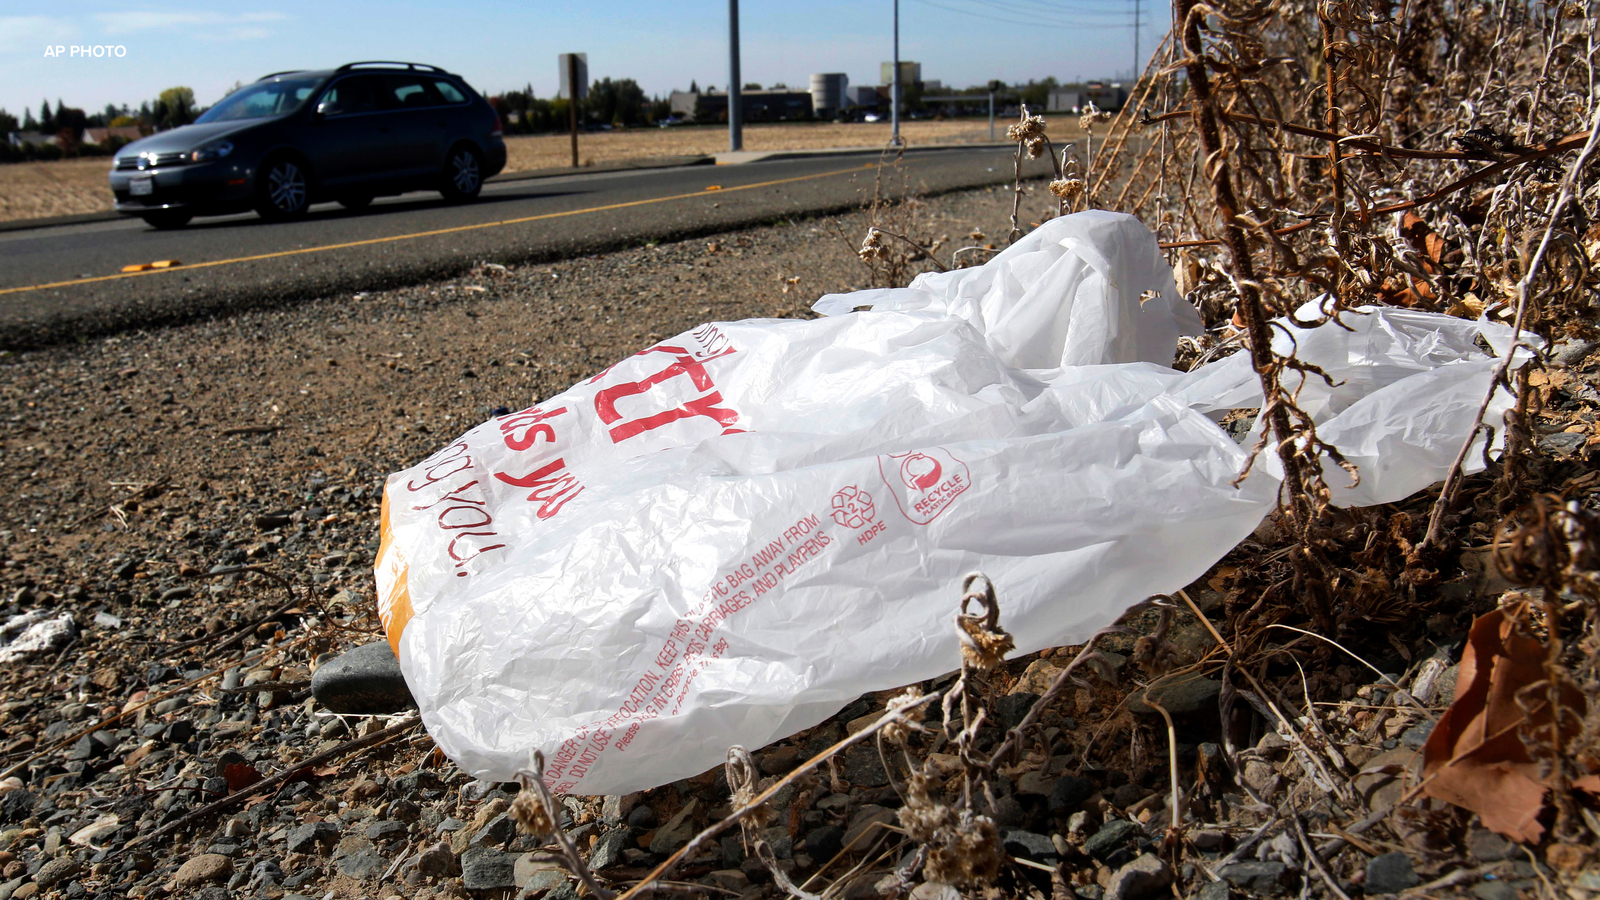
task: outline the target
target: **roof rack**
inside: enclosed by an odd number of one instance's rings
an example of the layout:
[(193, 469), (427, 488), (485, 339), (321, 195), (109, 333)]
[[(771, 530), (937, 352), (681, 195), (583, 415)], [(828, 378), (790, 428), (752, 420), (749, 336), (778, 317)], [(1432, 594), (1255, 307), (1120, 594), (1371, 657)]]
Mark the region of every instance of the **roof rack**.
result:
[(268, 79), (284, 75), (298, 73), (306, 70), (283, 70), (285, 71), (276, 72), (260, 77), (257, 82), (264, 81)]
[(436, 66), (426, 64), (396, 61), (388, 61), (376, 60), (374, 61), (363, 61), (347, 63), (338, 67), (335, 72), (345, 72), (361, 66), (403, 67), (415, 71), (424, 71), (442, 74), (450, 74), (445, 70)]

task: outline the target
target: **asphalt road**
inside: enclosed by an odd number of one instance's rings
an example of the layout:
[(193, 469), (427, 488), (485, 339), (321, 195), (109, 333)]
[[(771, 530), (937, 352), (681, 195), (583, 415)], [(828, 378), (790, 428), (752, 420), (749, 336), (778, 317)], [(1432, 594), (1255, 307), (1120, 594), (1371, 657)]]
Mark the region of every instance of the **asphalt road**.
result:
[[(518, 263), (568, 257), (656, 240), (677, 239), (789, 218), (857, 208), (873, 186), (876, 153), (763, 161), (733, 166), (703, 166), (579, 175), (490, 183), (475, 204), (448, 206), (435, 194), (414, 194), (377, 201), (367, 210), (352, 213), (332, 204), (315, 206), (306, 220), (267, 224), (252, 214), (197, 220), (184, 230), (160, 232), (135, 219), (0, 233), (0, 349), (19, 349), (351, 291), (389, 287), (452, 276), (480, 262)], [(914, 189), (929, 194), (1011, 181), (1011, 153), (991, 147), (908, 152), (904, 162)], [(182, 266), (127, 275), (123, 267), (173, 259)], [(1047, 171), (1041, 159), (1026, 170), (1037, 177)]]

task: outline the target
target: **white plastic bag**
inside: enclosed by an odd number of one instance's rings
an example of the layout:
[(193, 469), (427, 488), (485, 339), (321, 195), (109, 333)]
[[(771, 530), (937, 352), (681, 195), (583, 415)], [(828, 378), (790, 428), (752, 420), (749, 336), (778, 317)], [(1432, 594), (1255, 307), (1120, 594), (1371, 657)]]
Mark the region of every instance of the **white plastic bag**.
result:
[[(1089, 212), (1049, 222), (981, 268), (918, 278), (911, 288), (823, 298), (824, 319), (710, 323), (649, 348), (531, 409), (484, 423), (387, 483), (377, 575), (381, 614), (427, 728), (443, 750), (473, 775), (504, 781), (542, 748), (553, 789), (588, 794), (638, 790), (695, 774), (720, 763), (729, 744), (759, 746), (820, 722), (860, 694), (937, 676), (959, 662), (952, 618), (960, 577), (981, 569), (999, 585), (1003, 620), (1022, 653), (1083, 640), (1137, 600), (1189, 584), (1252, 530), (1271, 508), (1278, 484), (1269, 463), (1235, 487), (1246, 453), (1211, 418), (1228, 408), (1260, 404), (1259, 385), (1242, 355), (1184, 374), (1167, 367), (1178, 335), (1199, 328), (1193, 311), (1178, 298), (1150, 233), (1128, 216)], [(1493, 359), (1471, 344), (1483, 325), (1419, 313), (1378, 310), (1344, 317), (1352, 332), (1326, 327), (1297, 335), (1301, 354), (1344, 385), (1306, 388), (1306, 399), (1325, 416), (1320, 431), (1363, 466), (1363, 484), (1341, 502), (1392, 501), (1442, 476), (1488, 383)]]

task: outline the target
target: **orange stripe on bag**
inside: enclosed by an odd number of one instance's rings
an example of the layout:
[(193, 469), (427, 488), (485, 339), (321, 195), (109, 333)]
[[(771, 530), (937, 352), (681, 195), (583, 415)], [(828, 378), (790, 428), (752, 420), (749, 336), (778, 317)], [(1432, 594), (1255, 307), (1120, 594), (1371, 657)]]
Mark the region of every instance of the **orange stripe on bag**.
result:
[(391, 529), (389, 493), (386, 488), (383, 496), (380, 517), (380, 546), (375, 566), (375, 574), (378, 590), (378, 610), (388, 642), (398, 657), (401, 637), (413, 614), (407, 583), (407, 566), (398, 548), (394, 546)]

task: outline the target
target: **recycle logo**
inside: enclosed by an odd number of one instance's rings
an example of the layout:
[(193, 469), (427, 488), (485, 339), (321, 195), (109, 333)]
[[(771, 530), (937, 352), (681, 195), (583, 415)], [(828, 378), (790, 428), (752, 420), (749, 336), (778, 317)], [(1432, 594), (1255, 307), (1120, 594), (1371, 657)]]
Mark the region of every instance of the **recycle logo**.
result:
[(832, 498), (832, 517), (838, 524), (851, 528), (861, 528), (875, 516), (875, 508), (870, 494), (852, 485), (839, 490)]

